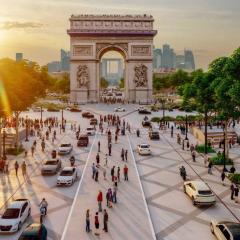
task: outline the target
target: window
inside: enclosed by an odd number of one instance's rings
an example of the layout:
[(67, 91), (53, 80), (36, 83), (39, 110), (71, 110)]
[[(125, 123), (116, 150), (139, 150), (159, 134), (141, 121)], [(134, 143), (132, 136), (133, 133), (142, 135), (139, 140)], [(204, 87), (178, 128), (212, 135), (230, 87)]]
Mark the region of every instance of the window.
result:
[(227, 240), (230, 240), (231, 238), (229, 233), (227, 229), (226, 228), (223, 230), (223, 234)]

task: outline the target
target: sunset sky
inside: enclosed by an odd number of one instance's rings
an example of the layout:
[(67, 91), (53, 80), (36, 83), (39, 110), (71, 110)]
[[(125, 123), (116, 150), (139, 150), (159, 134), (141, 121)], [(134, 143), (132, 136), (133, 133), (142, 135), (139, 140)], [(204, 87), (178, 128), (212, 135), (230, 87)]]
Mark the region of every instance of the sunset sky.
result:
[(0, 0), (0, 58), (5, 57), (15, 58), (15, 52), (23, 52), (25, 58), (39, 62), (41, 64), (45, 64), (50, 61), (59, 59), (59, 52), (60, 48), (69, 49), (69, 38), (66, 32), (69, 24), (68, 19), (71, 14), (85, 14), (89, 13), (98, 14), (141, 14), (145, 13), (153, 15), (155, 19), (155, 29), (159, 30), (154, 42), (155, 47), (161, 47), (163, 43), (168, 43), (175, 49), (177, 53), (185, 48), (192, 49), (195, 55), (197, 67), (206, 68), (210, 61), (219, 56), (228, 55), (235, 49), (240, 46), (240, 0), (100, 0), (40, 0), (36, 1), (30, 0)]

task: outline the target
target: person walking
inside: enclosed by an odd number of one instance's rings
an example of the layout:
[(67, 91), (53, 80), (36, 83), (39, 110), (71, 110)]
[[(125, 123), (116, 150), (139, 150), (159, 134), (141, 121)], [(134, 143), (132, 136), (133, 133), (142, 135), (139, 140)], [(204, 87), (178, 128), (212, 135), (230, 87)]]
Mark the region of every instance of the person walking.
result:
[(27, 174), (26, 164), (24, 160), (21, 166), (22, 172), (22, 173), (24, 177), (25, 178)]
[(95, 179), (96, 169), (96, 167), (94, 163), (92, 165), (92, 178)]
[(99, 172), (97, 168), (96, 167), (95, 177), (95, 181), (98, 182), (98, 178)]
[(108, 180), (106, 178), (106, 168), (103, 168), (103, 174), (104, 180)]
[(235, 203), (238, 203), (238, 199), (239, 189), (237, 185), (235, 185), (234, 192), (235, 199)]
[(32, 156), (33, 158), (34, 152), (34, 145), (32, 145), (31, 150)]
[(100, 235), (99, 230), (99, 221), (98, 212), (96, 212), (95, 217), (95, 235), (98, 236)]
[(91, 210), (87, 209), (86, 214), (86, 232), (89, 233), (91, 231), (90, 226), (90, 211)]
[(128, 181), (128, 169), (127, 165), (125, 165), (123, 170), (124, 176), (124, 181)]
[(117, 172), (117, 179), (119, 183), (120, 181), (120, 167), (118, 167)]
[(111, 174), (112, 182), (114, 181), (115, 171), (115, 166), (113, 166), (111, 170)]
[(121, 154), (121, 158), (123, 162), (124, 160), (124, 149), (122, 147)]
[(108, 145), (109, 156), (111, 156), (111, 147), (112, 149), (111, 141)]
[(212, 163), (213, 162), (209, 161), (208, 168), (208, 174), (212, 174)]
[(195, 151), (194, 150), (194, 146), (195, 145), (191, 144), (190, 149), (191, 152)]
[(110, 198), (109, 193), (109, 188), (106, 194), (106, 202), (107, 202), (106, 206), (109, 207), (109, 196)]
[(98, 141), (98, 152), (100, 152), (100, 141)]
[(16, 177), (18, 174), (19, 165), (17, 161), (16, 161), (14, 165), (15, 169)]
[(192, 151), (192, 158), (193, 162), (196, 162), (196, 152), (194, 151)]
[(113, 203), (117, 203), (117, 187), (114, 183), (112, 195), (112, 201)]
[(99, 153), (97, 153), (96, 158), (96, 167), (99, 167), (100, 163), (100, 158)]
[(102, 191), (99, 191), (97, 198), (98, 206), (98, 212), (102, 212), (102, 204), (103, 198)]
[(109, 155), (105, 154), (105, 162), (104, 166), (106, 166), (107, 168), (108, 164), (108, 156)]
[(106, 210), (107, 209), (104, 209), (103, 220), (104, 228), (102, 229), (106, 232), (108, 232), (108, 214)]
[(127, 163), (128, 157), (128, 150), (125, 150), (125, 160)]
[(224, 186), (225, 185), (224, 182), (226, 176), (225, 173), (224, 169), (223, 168), (221, 175), (222, 185)]
[(231, 193), (231, 200), (234, 200), (235, 184), (233, 182), (230, 187)]

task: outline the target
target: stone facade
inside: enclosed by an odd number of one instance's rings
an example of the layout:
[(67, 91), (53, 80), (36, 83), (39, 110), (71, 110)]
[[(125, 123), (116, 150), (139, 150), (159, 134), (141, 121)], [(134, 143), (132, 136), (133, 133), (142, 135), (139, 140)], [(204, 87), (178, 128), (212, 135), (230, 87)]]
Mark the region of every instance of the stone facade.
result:
[(152, 76), (153, 70), (152, 66), (153, 52), (153, 39), (157, 32), (153, 28), (153, 24), (154, 20), (152, 16), (142, 15), (81, 15), (77, 16), (73, 15), (70, 19), (70, 28), (67, 33), (70, 35), (71, 55), (70, 73), (71, 85), (71, 102), (95, 102), (99, 100), (100, 74), (100, 62), (104, 53), (111, 50), (115, 50), (122, 54), (125, 62), (125, 99), (131, 102), (146, 101), (152, 99)]

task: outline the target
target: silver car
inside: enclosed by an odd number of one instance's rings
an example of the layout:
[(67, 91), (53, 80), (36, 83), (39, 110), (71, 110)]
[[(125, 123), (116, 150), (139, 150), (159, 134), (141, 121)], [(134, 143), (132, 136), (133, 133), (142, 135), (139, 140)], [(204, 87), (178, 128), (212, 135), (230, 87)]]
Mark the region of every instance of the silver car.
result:
[(42, 175), (52, 174), (56, 174), (61, 168), (61, 160), (57, 159), (52, 159), (54, 160), (47, 160), (42, 167), (41, 171)]

